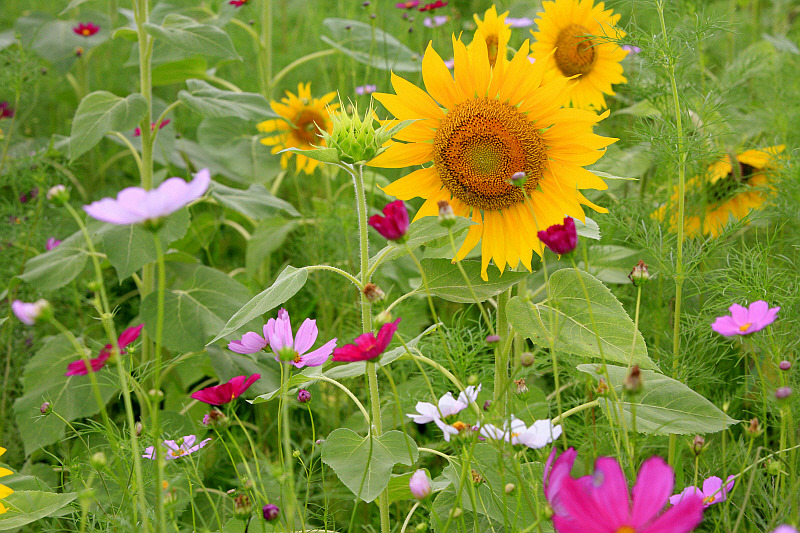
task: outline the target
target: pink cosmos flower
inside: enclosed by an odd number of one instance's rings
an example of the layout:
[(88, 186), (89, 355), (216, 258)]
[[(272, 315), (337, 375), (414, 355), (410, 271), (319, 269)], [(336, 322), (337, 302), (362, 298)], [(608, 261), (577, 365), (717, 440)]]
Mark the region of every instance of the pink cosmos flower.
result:
[[(89, 365), (82, 359), (70, 362), (64, 376), (85, 375), (89, 372), (98, 372), (106, 363), (111, 356), (112, 344), (106, 344), (97, 357), (89, 360)], [(118, 338), (118, 345), (120, 353), (140, 336), (143, 324), (126, 329)]]
[(60, 245), (62, 241), (57, 239), (53, 237), (49, 237), (46, 242), (45, 246), (47, 251), (49, 251), (55, 248), (59, 245)]
[(787, 524), (784, 524), (779, 526), (774, 530), (770, 533), (800, 533), (798, 530), (791, 526)]
[[(192, 453), (207, 445), (211, 438), (207, 438), (199, 443), (195, 444), (197, 437), (194, 435), (188, 435), (176, 440), (165, 440), (162, 445), (169, 449), (165, 454), (166, 460), (173, 460)], [(156, 460), (156, 455), (155, 448), (149, 445), (141, 457)]]
[(548, 247), (554, 252), (558, 254), (566, 254), (573, 251), (577, 245), (577, 233), (574, 221), (571, 217), (565, 217), (563, 224), (555, 224), (543, 231), (538, 231), (538, 238)]
[(466, 424), (456, 421), (449, 423), (447, 419), (466, 409), (471, 403), (475, 402), (481, 389), (481, 383), (477, 386), (468, 386), (459, 395), (457, 399), (453, 397), (452, 393), (448, 392), (440, 398), (437, 405), (427, 402), (418, 402), (415, 407), (418, 414), (407, 414), (416, 424), (422, 424), (433, 422), (443, 431), (445, 441), (449, 442), (451, 437), (458, 434), (461, 430), (467, 428)]
[(566, 452), (553, 463), (554, 451), (545, 467), (545, 494), (554, 511), (553, 522), (555, 530), (559, 533), (685, 533), (693, 530), (701, 521), (704, 507), (702, 499), (695, 495), (688, 495), (679, 503), (665, 512), (662, 511), (674, 486), (674, 475), (672, 469), (659, 457), (651, 457), (642, 464), (635, 486), (630, 494), (622, 469), (616, 459), (608, 457), (597, 458), (593, 475), (573, 479), (569, 474), (576, 455), (572, 449), (572, 453)]
[(445, 24), (448, 20), (448, 16), (436, 16), (432, 17), (426, 17), (423, 22), (424, 27), (432, 28), (440, 26)]
[(731, 315), (727, 316), (717, 317), (715, 321), (711, 326), (714, 331), (724, 336), (730, 337), (738, 335), (747, 335), (759, 331), (774, 322), (780, 307), (769, 308), (767, 302), (759, 300), (750, 304), (749, 309), (737, 304), (733, 304), (729, 309)]
[(319, 366), (325, 363), (336, 346), (337, 338), (333, 339), (314, 351), (308, 352), (318, 338), (318, 330), (315, 320), (307, 319), (301, 324), (294, 339), (292, 335), (292, 328), (289, 315), (285, 309), (281, 309), (278, 313), (278, 319), (270, 319), (265, 327), (265, 335), (274, 354), (276, 361), (289, 363), (298, 368)]
[(409, 488), (413, 496), (418, 499), (423, 499), (430, 495), (432, 490), (431, 484), (426, 471), (418, 469), (411, 477), (409, 481)]
[(238, 8), (247, 3), (248, 0), (230, 0), (229, 3), (229, 4), (234, 6)]
[(91, 22), (87, 23), (79, 23), (78, 26), (72, 28), (73, 32), (78, 35), (85, 37), (89, 37), (99, 33), (100, 27)]
[(672, 505), (676, 505), (682, 501), (687, 495), (695, 495), (701, 497), (705, 509), (713, 504), (722, 502), (726, 500), (728, 495), (734, 486), (735, 479), (735, 475), (729, 475), (724, 486), (721, 478), (714, 476), (707, 478), (703, 484), (702, 490), (694, 486), (687, 487), (681, 492), (670, 497), (669, 501)]
[(416, 8), (419, 4), (419, 0), (408, 0), (403, 2), (397, 3), (396, 2), (395, 7), (399, 9), (412, 9)]
[(249, 378), (243, 375), (232, 378), (227, 383), (216, 386), (208, 387), (190, 394), (192, 398), (211, 405), (222, 405), (228, 403), (237, 398), (243, 393), (256, 381), (262, 376), (259, 374), (252, 374)]
[(377, 337), (371, 332), (365, 333), (359, 336), (355, 339), (354, 344), (348, 344), (334, 350), (333, 361), (340, 362), (349, 362), (370, 360), (379, 357), (385, 350), (390, 343), (401, 319), (399, 318), (393, 322), (385, 324), (380, 328)]
[(27, 325), (33, 325), (38, 321), (44, 321), (48, 320), (51, 312), (50, 304), (47, 300), (41, 299), (31, 303), (23, 302), (19, 300), (13, 300), (11, 307), (13, 312), (18, 319), (23, 323)]
[(507, 24), (512, 28), (519, 28), (532, 26), (534, 22), (533, 20), (527, 17), (516, 18), (510, 17), (506, 17), (505, 22)]
[(228, 344), (228, 348), (232, 351), (242, 354), (252, 354), (260, 351), (269, 345), (269, 338), (268, 327), (275, 319), (271, 319), (263, 327), (263, 336), (260, 335), (254, 332), (246, 332), (239, 341), (232, 341)]
[(368, 85), (359, 86), (355, 87), (355, 93), (358, 95), (365, 95), (370, 94), (377, 91), (377, 86), (373, 84), (366, 84)]
[(91, 217), (101, 221), (119, 225), (137, 224), (155, 220), (168, 215), (184, 207), (194, 200), (204, 195), (210, 183), (210, 174), (208, 169), (203, 169), (195, 174), (193, 181), (187, 183), (181, 178), (173, 177), (166, 180), (155, 189), (148, 190), (138, 187), (129, 187), (120, 191), (116, 198), (105, 198), (83, 207)]
[(14, 110), (10, 106), (7, 101), (2, 101), (0, 104), (0, 119), (11, 118), (14, 116)]
[(409, 218), (407, 208), (402, 200), (396, 200), (386, 205), (383, 209), (383, 216), (377, 214), (370, 217), (368, 223), (374, 228), (385, 238), (389, 240), (401, 241), (405, 236), (408, 230), (409, 224)]
[[(161, 122), (158, 127), (160, 131), (161, 128), (162, 129), (170, 123), (172, 121), (169, 119), (168, 119), (161, 121)], [(135, 128), (133, 136), (136, 137), (141, 136), (141, 129), (142, 128), (139, 127)], [(151, 123), (151, 131), (155, 131), (155, 123)]]

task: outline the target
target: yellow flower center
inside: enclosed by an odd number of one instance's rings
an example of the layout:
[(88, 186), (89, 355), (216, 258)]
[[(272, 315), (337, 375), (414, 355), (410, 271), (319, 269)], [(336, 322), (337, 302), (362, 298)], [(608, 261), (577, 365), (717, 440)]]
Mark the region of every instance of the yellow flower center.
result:
[(704, 504), (710, 504), (714, 502), (716, 498), (712, 495), (707, 497), (702, 500)]
[(510, 184), (508, 180), (517, 172), (524, 172), (527, 177), (525, 188), (529, 195), (536, 189), (546, 158), (546, 147), (536, 127), (514, 107), (493, 99), (482, 98), (467, 101), (454, 106), (442, 121), (434, 139), (434, 164), (443, 183), (454, 197), (470, 206), (482, 209), (497, 210), (507, 208), (524, 200), (524, 195), (521, 189)]
[(179, 450), (174, 450), (170, 452), (172, 456), (177, 457), (181, 456), (186, 453), (186, 451), (182, 449), (177, 449)]
[(85, 28), (81, 30), (82, 35), (86, 36), (90, 36), (91, 34), (91, 30), (87, 28)]
[(559, 32), (556, 42), (555, 62), (565, 76), (572, 76), (578, 74), (586, 74), (592, 71), (597, 58), (594, 48), (594, 43), (586, 36), (590, 33), (588, 29), (579, 25), (573, 24), (566, 27)]
[(748, 322), (744, 324), (743, 324), (740, 326), (739, 327), (740, 332), (744, 332), (749, 328), (751, 327), (752, 323)]
[(490, 65), (494, 67), (498, 56), (499, 48), (499, 42), (497, 34), (487, 35), (485, 39), (488, 53), (488, 57)]
[(468, 428), (468, 426), (464, 423), (460, 421), (457, 421), (452, 424), (452, 427), (456, 429), (460, 432), (461, 432)]
[(622, 526), (615, 531), (615, 533), (636, 533), (636, 531), (633, 527), (627, 526)]
[(296, 116), (293, 122), (294, 126), (290, 132), (297, 140), (306, 145), (315, 144), (319, 144), (319, 128), (325, 128), (325, 120), (320, 113), (312, 109), (304, 109)]

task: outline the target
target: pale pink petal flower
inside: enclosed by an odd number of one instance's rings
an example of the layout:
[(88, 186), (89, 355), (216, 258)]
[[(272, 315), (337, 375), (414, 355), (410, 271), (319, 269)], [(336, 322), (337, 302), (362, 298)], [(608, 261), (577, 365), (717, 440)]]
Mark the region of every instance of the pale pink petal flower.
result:
[[(180, 439), (180, 444), (174, 440), (166, 440), (161, 444), (167, 448), (164, 456), (166, 460), (173, 460), (192, 453), (204, 447), (210, 442), (211, 438), (208, 438), (196, 444), (196, 435), (188, 435)], [(156, 460), (156, 452), (154, 446), (148, 446), (141, 457)]]
[(318, 330), (315, 320), (306, 319), (298, 330), (296, 338), (293, 338), (290, 318), (288, 312), (284, 309), (280, 309), (277, 319), (270, 319), (265, 327), (265, 333), (271, 349), (275, 355), (276, 361), (289, 363), (298, 368), (320, 366), (328, 360), (336, 345), (337, 339), (333, 339), (314, 351), (308, 352), (318, 338)]
[(738, 304), (733, 304), (729, 309), (730, 315), (718, 317), (711, 326), (714, 331), (724, 336), (748, 335), (761, 330), (775, 321), (775, 319), (780, 307), (770, 308), (766, 301), (758, 300), (746, 308)]
[(705, 508), (713, 504), (719, 503), (727, 500), (727, 496), (733, 488), (735, 480), (735, 476), (731, 475), (727, 478), (724, 488), (721, 478), (714, 476), (707, 478), (703, 484), (702, 490), (694, 486), (688, 486), (680, 493), (670, 496), (669, 500), (671, 504), (676, 505), (688, 495), (694, 495), (702, 498), (703, 502)]

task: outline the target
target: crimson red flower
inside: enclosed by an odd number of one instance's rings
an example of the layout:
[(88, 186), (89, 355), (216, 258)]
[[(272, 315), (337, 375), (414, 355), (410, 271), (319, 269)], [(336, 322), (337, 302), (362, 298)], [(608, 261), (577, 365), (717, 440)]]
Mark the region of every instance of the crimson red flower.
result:
[(438, 0), (435, 2), (427, 4), (419, 9), (420, 12), (425, 12), (434, 10), (448, 5), (448, 1)]
[(383, 210), (384, 216), (378, 215), (374, 215), (369, 218), (369, 225), (376, 229), (383, 237), (389, 240), (402, 240), (406, 235), (409, 225), (409, 218), (407, 209), (402, 200), (396, 200), (386, 205)]
[(419, 0), (408, 0), (403, 2), (397, 3), (396, 2), (395, 7), (399, 9), (412, 9), (418, 6), (419, 4)]
[(538, 238), (555, 253), (560, 254), (565, 254), (573, 251), (577, 245), (577, 233), (574, 221), (571, 217), (564, 217), (564, 224), (556, 224), (551, 226), (545, 231), (538, 231)]
[(73, 32), (78, 35), (86, 37), (92, 36), (99, 32), (100, 27), (93, 23), (89, 22), (87, 23), (79, 23), (78, 26), (72, 28)]
[(0, 104), (0, 119), (9, 118), (14, 117), (14, 110), (10, 106), (7, 101), (2, 101)]
[(230, 0), (228, 4), (233, 5), (238, 8), (247, 3), (248, 0)]
[[(80, 375), (85, 375), (89, 372), (98, 372), (106, 363), (111, 355), (112, 344), (106, 344), (97, 357), (90, 359), (88, 364), (82, 359), (77, 360), (69, 363), (65, 376)], [(128, 328), (119, 336), (117, 344), (120, 352), (137, 339), (141, 332), (144, 324), (140, 324), (139, 326)]]
[(191, 396), (192, 398), (211, 405), (223, 405), (237, 398), (243, 393), (256, 381), (262, 376), (259, 374), (252, 374), (249, 378), (243, 375), (235, 377), (226, 383), (221, 385), (210, 387), (194, 392)]
[(354, 344), (345, 345), (334, 350), (333, 361), (342, 362), (349, 362), (370, 360), (379, 357), (385, 350), (390, 343), (401, 319), (399, 318), (391, 323), (384, 324), (381, 328), (376, 338), (372, 332), (362, 334), (355, 339)]

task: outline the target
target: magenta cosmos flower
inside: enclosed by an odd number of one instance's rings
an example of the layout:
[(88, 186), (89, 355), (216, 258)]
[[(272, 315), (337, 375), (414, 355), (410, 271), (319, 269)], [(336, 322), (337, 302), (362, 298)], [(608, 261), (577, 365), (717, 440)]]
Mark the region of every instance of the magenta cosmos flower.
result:
[(100, 27), (91, 22), (87, 23), (79, 23), (78, 26), (72, 28), (73, 32), (78, 35), (85, 37), (89, 37), (99, 33)]
[(738, 335), (747, 335), (759, 331), (774, 322), (780, 307), (770, 308), (766, 301), (759, 300), (750, 304), (749, 309), (737, 304), (733, 304), (729, 309), (731, 314), (717, 318), (711, 326), (714, 331), (724, 336), (730, 337)]
[(395, 7), (399, 9), (412, 9), (416, 8), (419, 4), (419, 0), (408, 0), (403, 2), (397, 3), (396, 2)]
[[(166, 440), (162, 443), (168, 450), (165, 454), (166, 460), (173, 460), (192, 453), (207, 445), (211, 438), (208, 438), (196, 444), (196, 435), (188, 435), (176, 440)], [(149, 445), (141, 457), (156, 460), (156, 455), (155, 448)]]
[(269, 346), (274, 353), (276, 361), (287, 362), (298, 368), (306, 366), (320, 366), (326, 362), (336, 345), (337, 339), (333, 339), (314, 351), (308, 352), (318, 338), (318, 330), (315, 320), (306, 319), (297, 331), (296, 338), (292, 338), (292, 329), (289, 314), (284, 308), (278, 312), (278, 319), (269, 319), (268, 323), (263, 326), (263, 337), (254, 332), (245, 333), (240, 341), (231, 341), (228, 346), (230, 350), (243, 354), (255, 353)]
[[(90, 359), (88, 365), (83, 359), (79, 359), (68, 364), (67, 371), (64, 376), (85, 375), (89, 372), (98, 372), (106, 363), (111, 356), (112, 344), (106, 344), (97, 357)], [(143, 324), (126, 329), (118, 338), (118, 345), (120, 353), (140, 336)]]
[(575, 456), (574, 450), (564, 453), (555, 460), (555, 449), (546, 463), (544, 476), (545, 495), (554, 511), (553, 522), (555, 530), (560, 533), (686, 533), (693, 530), (702, 520), (704, 506), (701, 497), (688, 494), (679, 504), (662, 513), (675, 484), (673, 470), (659, 457), (651, 457), (642, 464), (633, 491), (629, 493), (626, 479), (617, 460), (609, 457), (598, 457), (593, 475), (575, 479), (569, 475)]
[(201, 169), (190, 183), (181, 178), (173, 177), (166, 180), (155, 189), (148, 190), (138, 187), (131, 187), (124, 189), (114, 198), (105, 198), (88, 205), (84, 206), (84, 210), (92, 217), (98, 220), (119, 225), (137, 224), (156, 220), (177, 211), (202, 196), (206, 191), (210, 183), (210, 174), (208, 169)]
[(770, 533), (800, 533), (797, 529), (787, 524), (784, 524), (779, 526), (774, 530)]
[(385, 350), (390, 343), (401, 319), (399, 318), (393, 322), (385, 324), (380, 328), (377, 337), (371, 332), (365, 333), (359, 336), (354, 340), (354, 344), (348, 344), (334, 350), (333, 361), (340, 362), (349, 362), (370, 360), (379, 357)]
[(211, 405), (222, 405), (228, 403), (237, 398), (243, 393), (256, 381), (262, 376), (259, 374), (254, 374), (249, 377), (243, 375), (235, 377), (226, 383), (216, 386), (209, 387), (195, 392), (191, 395), (192, 398)]
[(672, 505), (678, 505), (687, 495), (695, 495), (701, 497), (705, 509), (713, 504), (722, 502), (726, 500), (728, 495), (734, 486), (735, 479), (735, 475), (730, 475), (723, 486), (722, 479), (716, 476), (709, 477), (703, 483), (702, 490), (694, 486), (687, 487), (680, 493), (670, 496), (669, 501)]
[(377, 214), (370, 217), (368, 223), (379, 232), (382, 236), (388, 240), (400, 241), (404, 238), (408, 230), (409, 224), (409, 218), (407, 208), (402, 200), (396, 200), (386, 205), (383, 209), (383, 216)]
[(45, 246), (47, 251), (49, 251), (55, 248), (60, 245), (62, 241), (57, 239), (54, 237), (49, 237), (46, 242)]
[(11, 307), (14, 314), (21, 322), (27, 325), (33, 325), (38, 321), (44, 321), (49, 320), (52, 312), (49, 301), (42, 299), (32, 303), (25, 302), (18, 300), (13, 300)]
[(0, 119), (11, 118), (14, 116), (14, 110), (10, 106), (7, 101), (2, 101), (0, 104)]
[(563, 224), (557, 224), (550, 226), (547, 230), (538, 232), (538, 238), (548, 247), (554, 252), (558, 254), (566, 254), (573, 251), (577, 245), (577, 233), (574, 221), (571, 217), (565, 217)]

